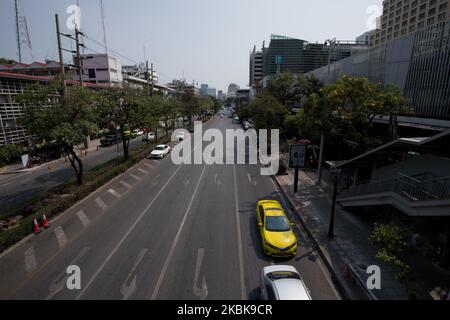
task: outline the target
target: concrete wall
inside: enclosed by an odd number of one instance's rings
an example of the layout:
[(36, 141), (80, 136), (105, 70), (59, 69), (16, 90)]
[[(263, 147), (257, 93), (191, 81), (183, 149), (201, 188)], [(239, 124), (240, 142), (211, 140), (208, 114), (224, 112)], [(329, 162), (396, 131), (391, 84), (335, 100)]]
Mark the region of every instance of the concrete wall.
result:
[(372, 176), (372, 180), (383, 180), (388, 179), (395, 178), (399, 172), (409, 176), (420, 174), (425, 172), (430, 173), (438, 177), (445, 177), (450, 176), (450, 159), (445, 158), (432, 155), (428, 154), (429, 155), (423, 155), (416, 158), (409, 159), (396, 164), (380, 168), (374, 170)]

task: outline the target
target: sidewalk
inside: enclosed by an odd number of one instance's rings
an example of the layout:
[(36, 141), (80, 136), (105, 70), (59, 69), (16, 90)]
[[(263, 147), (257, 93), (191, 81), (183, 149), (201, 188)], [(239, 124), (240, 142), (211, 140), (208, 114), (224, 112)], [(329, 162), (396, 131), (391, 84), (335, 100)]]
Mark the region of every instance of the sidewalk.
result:
[[(57, 163), (64, 160), (66, 157), (62, 157), (59, 159), (53, 160), (39, 165), (35, 165), (30, 168), (24, 168), (21, 162), (16, 163), (2, 167), (0, 169), (0, 175), (3, 174), (26, 173), (39, 169), (43, 167)], [(84, 145), (82, 144), (75, 146), (74, 150), (80, 157), (82, 152), (89, 152), (97, 150), (97, 147), (100, 146), (100, 139), (96, 139), (91, 141), (88, 149), (84, 149)]]
[[(289, 175), (276, 176), (276, 180), (298, 214), (303, 223), (309, 231), (325, 257), (330, 267), (334, 270), (335, 276), (343, 288), (349, 299), (409, 299), (403, 286), (396, 281), (395, 276), (397, 271), (394, 267), (375, 258), (376, 250), (368, 239), (373, 227), (371, 222), (341, 208), (337, 204), (335, 215), (334, 239), (329, 239), (327, 235), (330, 216), (332, 187), (330, 174), (324, 170), (322, 187), (316, 186), (317, 174), (313, 171), (300, 171), (298, 193), (294, 194), (293, 189), (294, 173), (289, 169)], [(366, 270), (369, 265), (378, 265), (381, 269), (381, 290), (367, 290), (366, 285), (367, 276)], [(423, 300), (428, 298), (420, 296)]]

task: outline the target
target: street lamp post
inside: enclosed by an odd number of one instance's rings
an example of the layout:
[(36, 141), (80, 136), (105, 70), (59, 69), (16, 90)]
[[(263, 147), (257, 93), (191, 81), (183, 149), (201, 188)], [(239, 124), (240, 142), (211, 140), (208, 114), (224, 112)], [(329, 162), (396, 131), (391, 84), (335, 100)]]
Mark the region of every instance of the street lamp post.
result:
[[(322, 174), (322, 168), (323, 156), (325, 140), (325, 137), (323, 128), (322, 127), (321, 134), (320, 150), (319, 157), (318, 168), (318, 172), (317, 185), (321, 186)], [(325, 40), (325, 44), (329, 43), (328, 56), (328, 75), (327, 73), (328, 83), (332, 82), (331, 81), (330, 77), (331, 61), (331, 46), (336, 43), (336, 38), (333, 39)]]
[(334, 182), (333, 195), (331, 211), (330, 222), (328, 234), (329, 239), (330, 238), (334, 238), (334, 222), (335, 212), (336, 200), (338, 192), (337, 190), (338, 184), (338, 176), (336, 173), (334, 176)]

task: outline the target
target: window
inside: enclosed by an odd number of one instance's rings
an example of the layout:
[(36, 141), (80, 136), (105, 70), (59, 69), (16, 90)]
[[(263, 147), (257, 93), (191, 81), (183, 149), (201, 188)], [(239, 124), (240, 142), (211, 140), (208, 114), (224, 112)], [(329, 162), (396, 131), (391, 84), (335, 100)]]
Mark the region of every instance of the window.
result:
[(271, 285), (267, 285), (266, 288), (267, 296), (268, 300), (276, 300), (276, 296), (274, 290)]
[(263, 224), (264, 221), (264, 214), (265, 216), (264, 210), (262, 206), (259, 206), (259, 211), (260, 219)]
[(276, 232), (285, 232), (290, 230), (290, 226), (289, 222), (286, 217), (282, 216), (267, 216), (265, 220), (265, 226), (266, 230)]
[(96, 74), (95, 69), (88, 69), (88, 74), (90, 79), (96, 78)]

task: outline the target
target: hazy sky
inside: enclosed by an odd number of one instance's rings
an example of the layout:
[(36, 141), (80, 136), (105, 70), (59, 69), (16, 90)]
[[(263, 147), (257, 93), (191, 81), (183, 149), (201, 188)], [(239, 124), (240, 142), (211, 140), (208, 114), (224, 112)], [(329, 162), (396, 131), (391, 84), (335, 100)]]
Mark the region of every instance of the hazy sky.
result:
[[(260, 47), (265, 39), (267, 45), (271, 33), (304, 39), (313, 42), (334, 38), (345, 40), (352, 40), (357, 36), (368, 30), (367, 23), (371, 16), (366, 10), (373, 5), (381, 7), (382, 0), (181, 0), (104, 0), (108, 47), (134, 61), (144, 61), (144, 45), (147, 59), (153, 62), (162, 82), (167, 82), (184, 75), (188, 82), (205, 83), (225, 91), (230, 82), (237, 82), (242, 88), (248, 84), (249, 52), (254, 46)], [(68, 32), (66, 21), (70, 16), (65, 12), (70, 5), (76, 4), (77, 0), (22, 0), (32, 44), (34, 60), (42, 61), (46, 58), (57, 59), (57, 48), (55, 32), (54, 14), (59, 13), (63, 32)], [(0, 0), (0, 57), (17, 59), (17, 48), (15, 34), (14, 0)], [(81, 8), (81, 31), (101, 42), (103, 38), (98, 0), (79, 0)], [(85, 45), (97, 52), (103, 52), (102, 47), (88, 40)], [(123, 64), (133, 64), (133, 62), (119, 56)], [(24, 53), (26, 63), (32, 59), (30, 54)], [(70, 49), (70, 41), (64, 40), (63, 45)], [(71, 57), (67, 53), (66, 62)]]

